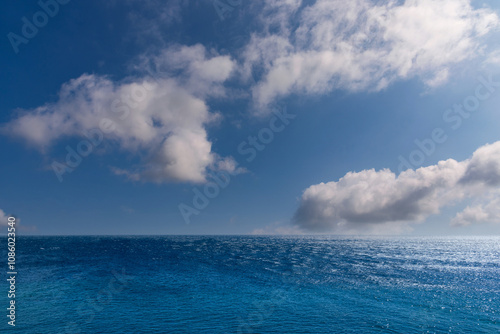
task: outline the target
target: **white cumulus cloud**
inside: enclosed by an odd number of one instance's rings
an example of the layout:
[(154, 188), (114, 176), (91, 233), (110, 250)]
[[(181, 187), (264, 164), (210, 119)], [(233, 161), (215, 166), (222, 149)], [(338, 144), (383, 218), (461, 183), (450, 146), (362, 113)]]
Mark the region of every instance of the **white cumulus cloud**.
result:
[(244, 53), (244, 73), (248, 75), (253, 70), (264, 73), (253, 88), (254, 101), (258, 107), (264, 107), (277, 98), (292, 93), (320, 94), (336, 89), (355, 90), (381, 90), (396, 80), (419, 77), (432, 88), (444, 83), (448, 79), (450, 69), (456, 64), (479, 55), (483, 50), (482, 37), (499, 26), (499, 17), (491, 10), (486, 8), (476, 9), (471, 6), (470, 0), (415, 0), (378, 2), (369, 0), (317, 0), (312, 5), (298, 1), (269, 1), (264, 8), (261, 20), (264, 22), (262, 32), (253, 35)]
[[(359, 172), (350, 172), (337, 181), (310, 186), (303, 193), (299, 207), (294, 217), (294, 223), (305, 230), (316, 231), (330, 231), (342, 233), (386, 232), (391, 233), (394, 229), (403, 230), (408, 227), (408, 223), (422, 221), (430, 215), (439, 213), (442, 207), (454, 204), (467, 197), (478, 199), (489, 196), (497, 191), (500, 179), (500, 141), (482, 147), (475, 151), (472, 158), (460, 162), (450, 159), (431, 166), (405, 171), (397, 175), (387, 169), (376, 171), (372, 169)], [(452, 224), (457, 225), (465, 225), (472, 221), (481, 219), (490, 221), (497, 218), (498, 202), (494, 201), (484, 207), (468, 208), (456, 217)]]
[(114, 168), (115, 173), (127, 175), (132, 179), (158, 182), (173, 181), (204, 182), (207, 169), (222, 164), (227, 168), (231, 166), (226, 158), (222, 158), (212, 151), (212, 144), (207, 137), (206, 127), (221, 116), (210, 111), (206, 101), (207, 97), (220, 96), (224, 94), (222, 83), (231, 76), (234, 64), (230, 57), (209, 53), (201, 44), (189, 47), (185, 46), (172, 47), (157, 55), (144, 59), (138, 69), (142, 71), (142, 75), (119, 83), (102, 76), (85, 74), (64, 84), (60, 90), (58, 100), (30, 110), (20, 110), (10, 122), (2, 126), (2, 132), (22, 139), (45, 152), (57, 141), (69, 137), (78, 137), (101, 128), (104, 120), (112, 121), (115, 126), (106, 136), (106, 140), (112, 140), (122, 150), (141, 159), (141, 164), (133, 170)]

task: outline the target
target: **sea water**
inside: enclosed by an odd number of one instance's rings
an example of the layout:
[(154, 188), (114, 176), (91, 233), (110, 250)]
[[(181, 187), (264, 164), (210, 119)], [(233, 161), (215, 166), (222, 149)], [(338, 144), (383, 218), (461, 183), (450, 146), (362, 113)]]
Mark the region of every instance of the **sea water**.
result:
[[(299, 237), (241, 236), (165, 236), (143, 237), (17, 237), (16, 328), (7, 325), (8, 285), (4, 279), (0, 285), (3, 296), (1, 333), (203, 333), (500, 333), (500, 238), (491, 237), (447, 238), (374, 238), (323, 236)], [(0, 240), (0, 253), (7, 263), (6, 240)]]

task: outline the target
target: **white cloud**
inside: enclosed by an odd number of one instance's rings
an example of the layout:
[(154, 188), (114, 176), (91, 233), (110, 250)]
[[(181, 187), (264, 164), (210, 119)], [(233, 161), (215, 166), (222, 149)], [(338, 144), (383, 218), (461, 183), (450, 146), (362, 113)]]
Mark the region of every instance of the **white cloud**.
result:
[(426, 85), (432, 88), (433, 87), (437, 87), (441, 85), (447, 81), (449, 77), (449, 73), (450, 74), (448, 69), (444, 69), (436, 73), (434, 77), (425, 81)]
[[(431, 87), (446, 83), (450, 70), (454, 65), (478, 55), (482, 50), (481, 37), (490, 32), (499, 25), (498, 16), (488, 8), (474, 9), (468, 0), (417, 0), (378, 2), (363, 0), (344, 1), (336, 0), (318, 0), (312, 5), (300, 7), (301, 1), (269, 1), (271, 10), (265, 11), (261, 19), (265, 22), (262, 33), (253, 35), (244, 53), (244, 73), (248, 74), (251, 69), (260, 69), (264, 73), (261, 79), (253, 88), (254, 101), (258, 107), (265, 107), (278, 97), (293, 93), (320, 94), (336, 89), (357, 90), (381, 90), (396, 80), (419, 76)], [(276, 17), (289, 24), (276, 25)], [(291, 29), (294, 21), (298, 19), (298, 27)], [(270, 18), (270, 12), (275, 14)]]
[(7, 226), (8, 224), (8, 217), (3, 210), (0, 209), (0, 226)]
[(462, 181), (463, 183), (470, 184), (478, 183), (491, 186), (500, 186), (500, 155), (499, 142), (496, 143), (483, 146), (476, 150), (473, 155)]
[(500, 65), (500, 50), (496, 50), (489, 53), (486, 60), (485, 59), (485, 63), (489, 64)]
[[(99, 129), (104, 119), (114, 120), (117, 128), (106, 136), (117, 144), (121, 149), (131, 154), (142, 158), (142, 164), (135, 170), (114, 169), (117, 174), (127, 175), (133, 179), (158, 182), (175, 181), (204, 182), (207, 168), (214, 166), (221, 160), (211, 149), (212, 145), (207, 137), (206, 126), (218, 119), (220, 115), (210, 112), (205, 100), (209, 97), (224, 95), (222, 84), (229, 77), (233, 69), (233, 63), (230, 57), (213, 54), (209, 55), (201, 44), (190, 47), (176, 47), (168, 49), (159, 55), (147, 59), (143, 57), (143, 62), (138, 69), (143, 71), (153, 63), (155, 79), (145, 74), (140, 77), (117, 83), (101, 76), (86, 74), (63, 85), (60, 92), (58, 101), (30, 110), (21, 110), (16, 117), (2, 128), (2, 132), (25, 139), (29, 143), (45, 151), (55, 142), (65, 137), (79, 136), (93, 129)], [(182, 71), (174, 77), (170, 74), (174, 71)]]
[[(480, 198), (491, 195), (497, 188), (500, 183), (500, 141), (483, 147), (475, 151), (471, 159), (460, 162), (450, 159), (431, 166), (402, 172), (397, 176), (388, 169), (377, 171), (372, 169), (359, 172), (350, 172), (336, 182), (322, 183), (308, 187), (302, 195), (300, 206), (295, 215), (294, 220), (297, 225), (305, 230), (318, 231), (331, 231), (341, 233), (392, 233), (396, 228), (399, 232), (409, 227), (408, 223), (422, 221), (430, 215), (439, 213), (442, 207), (453, 204), (467, 197)], [(454, 220), (456, 225), (473, 218), (473, 214), (479, 215), (487, 213), (490, 221), (494, 215), (490, 209), (495, 206), (492, 204), (483, 211), (478, 208), (468, 209)]]
[(452, 219), (451, 224), (453, 226), (465, 226), (478, 223), (500, 223), (500, 197), (497, 197), (492, 200), (488, 202), (472, 206), (467, 206), (463, 211), (456, 214), (456, 216)]

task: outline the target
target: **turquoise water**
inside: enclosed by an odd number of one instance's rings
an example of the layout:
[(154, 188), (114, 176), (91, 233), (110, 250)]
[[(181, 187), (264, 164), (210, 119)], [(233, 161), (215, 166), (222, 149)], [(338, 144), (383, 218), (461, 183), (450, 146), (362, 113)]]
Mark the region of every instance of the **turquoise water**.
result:
[[(224, 237), (161, 236), (155, 237), (23, 237), (17, 239), (18, 274), (16, 300), (17, 314), (15, 331), (8, 326), (6, 315), (0, 327), (1, 333), (254, 333), (499, 333), (500, 326), (500, 238), (402, 238), (274, 237)], [(3, 279), (0, 285), (4, 309), (8, 306), (7, 283)], [(7, 261), (5, 240), (0, 240), (2, 257)]]

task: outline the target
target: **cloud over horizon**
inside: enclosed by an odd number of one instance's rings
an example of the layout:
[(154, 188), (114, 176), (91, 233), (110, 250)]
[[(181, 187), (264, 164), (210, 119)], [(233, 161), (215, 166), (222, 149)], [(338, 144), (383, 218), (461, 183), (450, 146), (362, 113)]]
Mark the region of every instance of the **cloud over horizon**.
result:
[(337, 181), (313, 185), (306, 189), (302, 195), (299, 207), (293, 218), (294, 223), (306, 231), (346, 233), (398, 233), (409, 228), (408, 223), (421, 222), (431, 215), (439, 213), (443, 207), (453, 205), (466, 198), (478, 199), (493, 198), (486, 206), (467, 207), (462, 213), (458, 213), (450, 224), (454, 226), (465, 225), (483, 221), (492, 222), (500, 221), (500, 213), (497, 205), (500, 194), (498, 186), (500, 182), (500, 141), (485, 145), (476, 150), (470, 159), (459, 162), (452, 159), (441, 161), (434, 165), (413, 170), (404, 171), (397, 175), (388, 169), (377, 171), (373, 169), (348, 173)]

